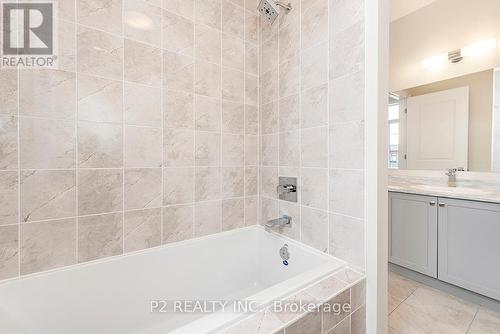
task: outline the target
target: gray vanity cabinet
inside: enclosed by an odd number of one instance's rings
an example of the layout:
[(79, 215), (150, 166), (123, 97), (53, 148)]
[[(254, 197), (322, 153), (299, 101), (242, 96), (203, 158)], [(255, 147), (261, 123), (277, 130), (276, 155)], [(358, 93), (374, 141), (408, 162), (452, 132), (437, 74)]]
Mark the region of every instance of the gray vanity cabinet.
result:
[(494, 204), (471, 201), (439, 198), (439, 229), (438, 254), (439, 271), (438, 279), (496, 299), (500, 301), (500, 204)]
[(435, 197), (389, 192), (389, 261), (393, 263), (436, 278), (437, 276), (437, 231), (438, 227), (437, 198)]

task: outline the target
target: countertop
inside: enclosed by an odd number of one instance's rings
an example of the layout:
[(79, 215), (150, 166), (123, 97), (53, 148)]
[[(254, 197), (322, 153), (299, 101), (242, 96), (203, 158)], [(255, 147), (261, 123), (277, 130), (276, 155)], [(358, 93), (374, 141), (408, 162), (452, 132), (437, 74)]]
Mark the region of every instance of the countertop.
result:
[(500, 203), (500, 190), (474, 188), (460, 187), (448, 187), (437, 185), (416, 184), (410, 183), (390, 183), (388, 187), (388, 191), (422, 195), (451, 198), (494, 203)]

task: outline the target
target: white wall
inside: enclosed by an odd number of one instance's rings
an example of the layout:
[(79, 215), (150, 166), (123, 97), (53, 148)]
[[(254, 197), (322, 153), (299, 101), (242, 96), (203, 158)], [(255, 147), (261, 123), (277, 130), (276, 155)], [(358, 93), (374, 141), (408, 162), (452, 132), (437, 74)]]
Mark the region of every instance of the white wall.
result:
[(390, 91), (397, 91), (459, 76), (494, 68), (500, 66), (500, 48), (479, 59), (465, 59), (457, 64), (446, 63), (444, 67), (439, 70), (422, 70), (421, 61), (439, 54), (460, 48), (485, 39), (496, 38), (500, 46), (500, 0), (477, 0), (471, 1), (439, 0), (390, 24)]

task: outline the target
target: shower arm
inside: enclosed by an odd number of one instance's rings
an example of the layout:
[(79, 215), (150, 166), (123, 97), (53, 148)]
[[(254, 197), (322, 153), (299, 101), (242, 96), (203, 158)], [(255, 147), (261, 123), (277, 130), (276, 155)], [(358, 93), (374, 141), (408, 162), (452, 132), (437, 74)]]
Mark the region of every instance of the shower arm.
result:
[(291, 3), (285, 4), (284, 2), (280, 1), (275, 1), (275, 4), (283, 8), (288, 11), (291, 11), (292, 10), (292, 6)]

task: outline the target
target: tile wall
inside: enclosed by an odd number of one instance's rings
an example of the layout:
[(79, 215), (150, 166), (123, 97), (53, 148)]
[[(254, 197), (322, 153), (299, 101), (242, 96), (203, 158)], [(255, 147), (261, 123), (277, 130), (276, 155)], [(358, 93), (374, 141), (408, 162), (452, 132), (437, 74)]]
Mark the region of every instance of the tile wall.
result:
[[(364, 178), (364, 126), (364, 0), (291, 0), (293, 10), (286, 16), (283, 12), (272, 26), (263, 21), (261, 25), (261, 65), (260, 69), (261, 105), (261, 223), (284, 214), (293, 216), (293, 228), (282, 231), (287, 235), (344, 260), (363, 271), (365, 264)], [(299, 181), (299, 200), (297, 204), (278, 200), (276, 191), (278, 176), (298, 177)]]
[(60, 0), (59, 4), (59, 70), (0, 70), (0, 280), (97, 259), (254, 224), (258, 217), (259, 122), (258, 19), (254, 1), (232, 0)]

